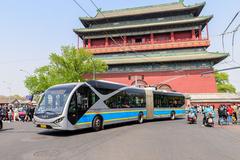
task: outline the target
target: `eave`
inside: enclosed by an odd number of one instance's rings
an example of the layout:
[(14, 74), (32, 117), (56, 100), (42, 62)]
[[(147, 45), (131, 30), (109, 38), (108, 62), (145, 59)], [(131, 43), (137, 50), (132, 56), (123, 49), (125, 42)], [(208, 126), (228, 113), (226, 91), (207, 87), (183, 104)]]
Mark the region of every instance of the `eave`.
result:
[(110, 57), (106, 58), (97, 58), (104, 61), (109, 65), (131, 64), (144, 63), (158, 63), (182, 61), (191, 61), (208, 60), (212, 60), (214, 63), (215, 64), (226, 58), (229, 54), (227, 53), (222, 53), (204, 52), (196, 52), (192, 53), (180, 53), (172, 55), (170, 54), (166, 55), (162, 54), (157, 55), (151, 54), (148, 55), (148, 54), (140, 56), (134, 56), (134, 52), (132, 56), (123, 56), (125, 55), (112, 58)]
[[(186, 11), (190, 12), (195, 16), (199, 16), (202, 10), (206, 3), (204, 2), (202, 3), (196, 4), (194, 5), (186, 6), (182, 4), (178, 3), (167, 4), (150, 6), (140, 7), (132, 8), (128, 9), (124, 9), (109, 11), (102, 11), (102, 15), (101, 13), (99, 13), (94, 17), (81, 17), (79, 18), (83, 25), (88, 28), (90, 24), (94, 24), (97, 21), (102, 21), (106, 22), (112, 19), (118, 19), (126, 17), (142, 16), (146, 16), (150, 14), (161, 14), (165, 13), (168, 14), (172, 12), (182, 12)], [(169, 7), (161, 8), (161, 6), (165, 6), (163, 5), (169, 5)], [(171, 7), (171, 5), (176, 5), (176, 7)], [(146, 11), (146, 8), (150, 8), (148, 9)]]
[(92, 33), (106, 32), (113, 31), (117, 31), (133, 29), (133, 30), (136, 29), (150, 27), (162, 26), (164, 27), (176, 25), (182, 25), (194, 23), (207, 23), (211, 20), (213, 16), (211, 15), (212, 16), (207, 16), (195, 17), (187, 19), (180, 20), (166, 21), (162, 21), (149, 23), (141, 24), (130, 25), (114, 26), (107, 27), (101, 28), (86, 28), (74, 29), (73, 31), (81, 37), (85, 35), (85, 34)]

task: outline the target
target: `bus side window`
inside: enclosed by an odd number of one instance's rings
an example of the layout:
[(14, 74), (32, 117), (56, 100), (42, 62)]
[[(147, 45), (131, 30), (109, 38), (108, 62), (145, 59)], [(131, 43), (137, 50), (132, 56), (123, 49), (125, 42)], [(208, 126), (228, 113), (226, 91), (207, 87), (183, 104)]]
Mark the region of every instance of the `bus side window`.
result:
[(74, 124), (77, 123), (78, 117), (78, 111), (77, 107), (78, 109), (77, 102), (76, 93), (74, 93), (71, 99), (68, 110), (68, 120), (72, 123), (70, 124)]
[(77, 106), (76, 99), (76, 95), (75, 93), (72, 97), (72, 98), (69, 105), (69, 111), (67, 111), (71, 114), (76, 114), (77, 112)]

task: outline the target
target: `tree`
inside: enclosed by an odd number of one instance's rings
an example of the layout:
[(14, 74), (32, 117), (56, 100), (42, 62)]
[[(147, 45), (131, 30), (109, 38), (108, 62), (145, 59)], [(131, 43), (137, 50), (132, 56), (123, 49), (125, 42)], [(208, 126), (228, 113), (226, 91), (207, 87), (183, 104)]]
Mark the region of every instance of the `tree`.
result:
[(51, 53), (49, 58), (50, 60), (50, 64), (36, 69), (33, 75), (27, 77), (24, 82), (26, 87), (33, 94), (37, 94), (42, 93), (48, 88), (53, 85), (65, 83), (84, 81), (86, 80), (84, 76), (89, 73), (93, 73), (94, 70), (99, 73), (104, 72), (107, 70), (107, 65), (103, 62), (99, 60), (93, 59), (92, 54), (86, 50), (82, 48), (81, 49), (77, 49), (74, 47), (65, 46), (67, 47), (62, 47), (62, 53), (63, 54), (59, 55), (55, 53)]
[(229, 79), (229, 75), (227, 73), (221, 72), (217, 72), (216, 74), (215, 72), (215, 76), (217, 85), (218, 92), (229, 93), (236, 93), (236, 89), (231, 83), (230, 85)]

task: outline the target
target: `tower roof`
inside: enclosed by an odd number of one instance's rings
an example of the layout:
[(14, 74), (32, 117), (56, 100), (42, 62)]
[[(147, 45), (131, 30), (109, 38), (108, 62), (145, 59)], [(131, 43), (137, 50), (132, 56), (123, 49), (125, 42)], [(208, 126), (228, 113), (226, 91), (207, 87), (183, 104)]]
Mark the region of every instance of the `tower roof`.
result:
[(195, 24), (200, 23), (204, 24), (210, 21), (213, 16), (202, 16), (200, 17), (194, 17), (183, 19), (167, 20), (169, 21), (163, 20), (161, 20), (153, 22), (143, 22), (134, 24), (126, 25), (117, 25), (115, 26), (111, 25), (102, 27), (94, 28), (86, 28), (74, 29), (74, 32), (81, 36), (87, 33), (108, 31), (108, 32), (114, 30), (114, 31), (119, 30), (132, 29), (136, 29), (148, 27), (163, 26), (163, 27), (175, 25)]
[(227, 53), (212, 52), (202, 51), (195, 52), (197, 51), (193, 52), (184, 52), (168, 53), (164, 54), (160, 52), (158, 55), (155, 51), (155, 54), (147, 53), (143, 55), (137, 55), (137, 56), (133, 54), (130, 57), (129, 55), (127, 56), (123, 54), (122, 56), (109, 57), (97, 58), (104, 61), (109, 65), (129, 64), (148, 63), (157, 62), (159, 63), (181, 61), (191, 61), (208, 60), (212, 60), (215, 64), (226, 58), (229, 54)]
[(200, 3), (192, 5), (187, 6), (182, 3), (171, 3), (155, 5), (139, 7), (122, 9), (113, 10), (105, 11), (98, 12), (96, 16), (94, 17), (80, 17), (80, 19), (84, 26), (87, 27), (95, 21), (99, 21), (109, 19), (107, 20), (114, 19), (115, 19), (123, 17), (129, 17), (143, 15), (153, 14), (160, 13), (160, 14), (164, 13), (177, 12), (181, 12), (188, 11), (188, 13), (192, 13), (195, 16), (199, 16), (199, 15), (201, 12), (206, 3), (204, 2), (202, 3)]

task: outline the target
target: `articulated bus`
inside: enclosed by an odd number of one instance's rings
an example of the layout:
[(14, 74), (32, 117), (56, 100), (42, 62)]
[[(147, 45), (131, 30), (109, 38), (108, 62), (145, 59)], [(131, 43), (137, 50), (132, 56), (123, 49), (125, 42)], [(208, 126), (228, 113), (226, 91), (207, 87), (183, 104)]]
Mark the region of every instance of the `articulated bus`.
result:
[(179, 93), (159, 91), (152, 88), (143, 88), (131, 87), (116, 83), (98, 80), (92, 80), (82, 83), (73, 83), (58, 85), (51, 87), (44, 92), (35, 111), (34, 118), (34, 122), (37, 127), (62, 130), (74, 130), (82, 128), (88, 128), (92, 127), (96, 131), (102, 130), (105, 125), (130, 121), (138, 121), (139, 124), (146, 120), (164, 117), (168, 117), (174, 119), (185, 114), (185, 96)]

